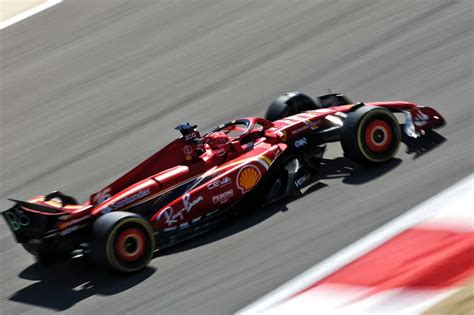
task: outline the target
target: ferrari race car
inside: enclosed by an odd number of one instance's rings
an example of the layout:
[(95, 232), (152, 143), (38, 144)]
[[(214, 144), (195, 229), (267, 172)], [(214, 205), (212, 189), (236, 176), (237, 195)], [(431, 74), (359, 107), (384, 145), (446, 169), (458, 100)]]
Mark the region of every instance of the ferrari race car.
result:
[(201, 135), (196, 126), (188, 123), (175, 127), (182, 135), (106, 187), (91, 195), (88, 201), (80, 204), (72, 197), (57, 191), (25, 201), (9, 199), (16, 203), (13, 207), (3, 212), (3, 216), (18, 242), (41, 263), (48, 263), (78, 251), (94, 262), (122, 272), (134, 272), (147, 266), (155, 251), (204, 232), (217, 225), (229, 214), (244, 206), (245, 201), (266, 204), (297, 193), (318, 167), (328, 142), (340, 142), (346, 158), (362, 164), (375, 165), (388, 161), (396, 154), (402, 135), (400, 123), (393, 113), (404, 114), (403, 131), (411, 138), (421, 137), (430, 130), (444, 125), (444, 118), (434, 109), (403, 101), (390, 102), (353, 103), (345, 95), (332, 93), (313, 99), (299, 92), (282, 95), (269, 106), (265, 118), (250, 117), (238, 119), (225, 123), (208, 133)]

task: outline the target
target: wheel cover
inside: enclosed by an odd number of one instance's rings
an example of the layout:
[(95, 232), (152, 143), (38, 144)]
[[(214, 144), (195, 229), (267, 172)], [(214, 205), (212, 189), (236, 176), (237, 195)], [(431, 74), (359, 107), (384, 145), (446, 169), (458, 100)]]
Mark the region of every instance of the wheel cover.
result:
[(393, 132), (391, 127), (385, 120), (377, 119), (372, 121), (368, 124), (366, 129), (364, 138), (366, 146), (371, 152), (378, 153), (384, 153), (389, 150), (392, 144), (393, 138)]
[(143, 256), (145, 249), (145, 237), (144, 233), (140, 230), (135, 228), (129, 228), (120, 232), (116, 240), (115, 245), (115, 249), (117, 254), (117, 258), (124, 261), (129, 262), (133, 262), (139, 260)]

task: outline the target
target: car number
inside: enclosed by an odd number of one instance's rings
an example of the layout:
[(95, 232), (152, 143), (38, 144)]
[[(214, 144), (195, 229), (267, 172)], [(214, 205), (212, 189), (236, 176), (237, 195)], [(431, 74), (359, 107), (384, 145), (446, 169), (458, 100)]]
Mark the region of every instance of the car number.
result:
[(17, 209), (13, 209), (8, 211), (4, 212), (4, 216), (13, 231), (17, 231), (21, 229), (23, 227), (30, 225), (31, 221), (29, 217), (24, 213), (24, 211)]

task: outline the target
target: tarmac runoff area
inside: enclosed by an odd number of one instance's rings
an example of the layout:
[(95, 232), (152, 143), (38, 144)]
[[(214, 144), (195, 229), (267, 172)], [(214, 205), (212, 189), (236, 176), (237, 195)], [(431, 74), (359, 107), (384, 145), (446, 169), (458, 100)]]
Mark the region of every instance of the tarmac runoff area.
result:
[(474, 281), (469, 281), (466, 286), (456, 293), (449, 297), (422, 313), (422, 315), (428, 315), (451, 314), (456, 314), (460, 315), (465, 314), (474, 314)]
[(61, 0), (0, 0), (0, 30), (1, 30), (21, 21), (53, 6), (63, 1)]

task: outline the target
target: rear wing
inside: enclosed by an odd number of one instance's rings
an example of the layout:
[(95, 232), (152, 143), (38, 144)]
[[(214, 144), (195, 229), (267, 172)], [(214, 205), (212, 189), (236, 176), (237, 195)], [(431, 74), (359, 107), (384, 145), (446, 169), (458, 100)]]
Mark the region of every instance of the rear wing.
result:
[(64, 212), (54, 208), (29, 202), (12, 199), (8, 199), (16, 203), (14, 206), (7, 210), (2, 212), (2, 214), (10, 229), (14, 235), (17, 242), (22, 243), (27, 243), (32, 240), (37, 240), (42, 239), (47, 232), (53, 229), (59, 217), (63, 215)]
[(33, 210), (37, 212), (41, 212), (48, 213), (52, 214), (63, 213), (63, 211), (61, 211), (56, 208), (38, 204), (25, 201), (18, 200), (9, 198), (8, 200), (12, 201), (16, 203), (15, 207), (20, 207), (25, 208), (28, 210)]

